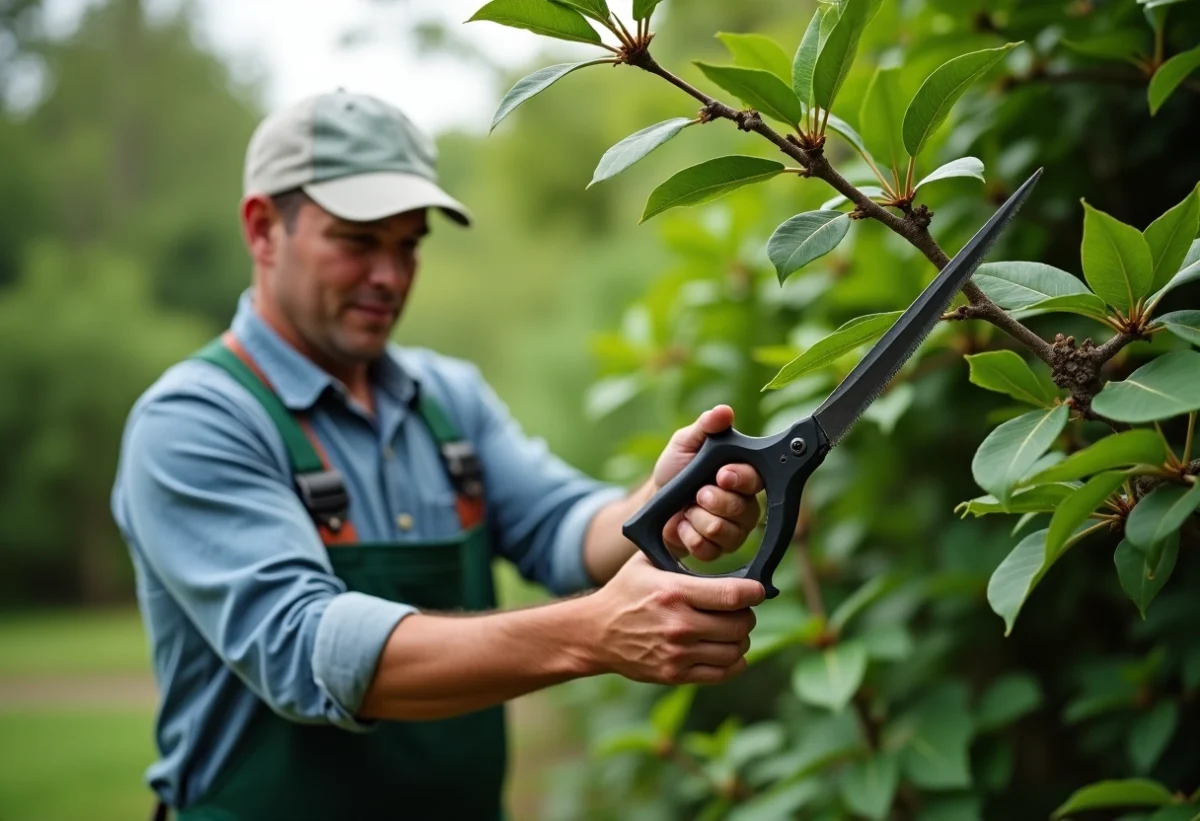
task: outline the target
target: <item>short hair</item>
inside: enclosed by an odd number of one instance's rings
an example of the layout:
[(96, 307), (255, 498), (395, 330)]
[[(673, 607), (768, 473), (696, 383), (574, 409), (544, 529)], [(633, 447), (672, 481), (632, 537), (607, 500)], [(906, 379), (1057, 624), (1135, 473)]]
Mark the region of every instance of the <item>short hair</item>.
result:
[(313, 201), (302, 188), (298, 187), (277, 194), (271, 195), (270, 199), (281, 217), (286, 231), (290, 235), (294, 232), (299, 213), (305, 204)]

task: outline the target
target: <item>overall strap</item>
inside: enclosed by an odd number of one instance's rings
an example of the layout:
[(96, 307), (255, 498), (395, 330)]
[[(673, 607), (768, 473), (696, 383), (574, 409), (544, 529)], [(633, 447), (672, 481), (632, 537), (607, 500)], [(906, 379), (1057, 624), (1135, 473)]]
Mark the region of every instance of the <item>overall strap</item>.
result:
[(482, 467), (472, 443), (461, 435), (440, 403), (427, 391), (418, 389), (416, 409), (438, 445), (442, 460), (456, 495), (456, 507), (461, 526), (466, 531), (484, 520), (485, 506)]
[(317, 526), (325, 545), (353, 544), (358, 542), (356, 531), (347, 517), (349, 498), (342, 477), (331, 465), (310, 424), (302, 415), (294, 414), (284, 406), (269, 381), (232, 332), (227, 332), (194, 355), (225, 370), (254, 396), (266, 412), (283, 439), (293, 472), (297, 493)]

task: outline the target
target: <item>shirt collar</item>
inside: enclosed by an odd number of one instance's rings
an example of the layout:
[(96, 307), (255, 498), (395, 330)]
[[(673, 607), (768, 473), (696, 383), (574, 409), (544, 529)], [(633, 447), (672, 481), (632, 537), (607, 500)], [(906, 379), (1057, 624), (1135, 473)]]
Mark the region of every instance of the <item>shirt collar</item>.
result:
[[(263, 373), (284, 405), (291, 411), (305, 411), (313, 406), (327, 388), (331, 388), (345, 400), (349, 394), (345, 385), (303, 355), (266, 323), (254, 308), (251, 290), (246, 290), (239, 299), (237, 310), (231, 325), (231, 330)], [(400, 365), (389, 345), (389, 351), (371, 366), (370, 375), (372, 382), (394, 399), (407, 404), (416, 394), (416, 383)]]

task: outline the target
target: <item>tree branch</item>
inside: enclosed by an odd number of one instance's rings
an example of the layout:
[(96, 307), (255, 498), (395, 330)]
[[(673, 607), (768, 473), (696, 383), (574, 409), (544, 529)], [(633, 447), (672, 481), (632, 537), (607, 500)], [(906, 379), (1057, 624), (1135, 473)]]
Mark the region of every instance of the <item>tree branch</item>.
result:
[[(931, 213), (923, 206), (899, 216), (885, 209), (847, 180), (834, 169), (819, 147), (807, 148), (792, 136), (782, 136), (768, 125), (753, 110), (738, 110), (705, 94), (658, 64), (646, 49), (626, 53), (626, 62), (661, 77), (704, 104), (707, 119), (722, 118), (735, 122), (741, 130), (756, 132), (776, 145), (782, 152), (802, 165), (808, 172), (808, 176), (822, 179), (852, 202), (860, 214), (880, 222), (909, 242), (940, 270), (950, 261), (928, 230)], [(1048, 343), (993, 302), (972, 282), (967, 282), (961, 290), (970, 303), (970, 312), (961, 318), (979, 318), (996, 325), (1019, 341), (1047, 364), (1052, 363), (1052, 348)]]

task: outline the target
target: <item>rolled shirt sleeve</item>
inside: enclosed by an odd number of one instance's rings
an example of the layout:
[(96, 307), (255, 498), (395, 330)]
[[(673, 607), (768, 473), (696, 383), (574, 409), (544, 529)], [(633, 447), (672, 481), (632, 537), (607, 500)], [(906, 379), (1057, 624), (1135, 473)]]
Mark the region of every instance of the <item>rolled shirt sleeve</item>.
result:
[(238, 407), (218, 391), (199, 387), (162, 396), (140, 408), (127, 431), (123, 463), (128, 535), (149, 567), (225, 665), (279, 715), (303, 723), (328, 723), (355, 731), (373, 726), (355, 717), (390, 632), (414, 607), (350, 592), (332, 570), (326, 551), (291, 485), (291, 479), (263, 433), (271, 430), (269, 419), (258, 407)]

